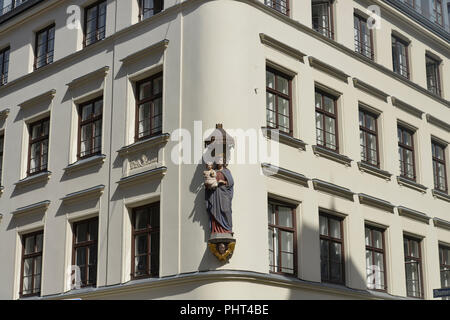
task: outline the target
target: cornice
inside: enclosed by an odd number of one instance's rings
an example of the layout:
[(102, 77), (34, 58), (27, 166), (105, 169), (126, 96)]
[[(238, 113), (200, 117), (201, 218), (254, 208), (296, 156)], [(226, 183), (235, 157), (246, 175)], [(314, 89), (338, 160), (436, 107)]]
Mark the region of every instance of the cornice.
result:
[(13, 216), (17, 216), (26, 214), (30, 214), (44, 211), (45, 212), (48, 208), (51, 202), (50, 200), (47, 200), (40, 202), (23, 207), (19, 208), (12, 212)]
[(424, 213), (408, 208), (402, 206), (398, 206), (397, 209), (398, 212), (400, 216), (404, 216), (424, 223), (429, 224), (430, 217)]
[(432, 124), (448, 132), (450, 132), (450, 124), (443, 121), (437, 118), (436, 118), (429, 114), (426, 114), (426, 118), (428, 123)]
[(151, 137), (147, 139), (140, 141), (137, 142), (127, 146), (122, 147), (121, 149), (116, 152), (122, 157), (132, 154), (136, 153), (143, 150), (149, 149), (153, 147), (162, 145), (168, 142), (170, 138), (170, 134), (168, 133), (164, 133), (157, 136)]
[[(419, 85), (387, 68), (343, 45), (317, 32), (311, 28), (297, 21), (296, 21), (272, 8), (257, 0), (237, 0), (237, 1), (246, 3), (286, 23), (292, 27), (309, 35), (325, 43), (347, 55), (385, 74), (386, 75), (399, 81), (413, 89), (431, 98), (445, 106), (450, 107), (450, 102), (437, 95), (432, 93)], [(443, 52), (448, 49), (448, 44), (446, 44), (442, 41), (438, 41), (435, 43), (442, 47)]]
[(127, 56), (119, 60), (124, 64), (129, 64), (137, 61), (148, 55), (158, 51), (163, 51), (167, 48), (169, 44), (169, 40), (165, 39), (160, 41), (141, 50)]
[(94, 187), (83, 190), (68, 194), (66, 196), (61, 199), (64, 204), (71, 204), (86, 200), (86, 199), (93, 198), (99, 198), (103, 193), (105, 186), (103, 185), (99, 185)]
[(392, 95), (391, 99), (393, 106), (394, 106), (416, 117), (420, 119), (422, 119), (424, 112), (405, 102), (393, 96)]
[(353, 83), (355, 88), (359, 89), (369, 94), (386, 102), (388, 101), (387, 99), (390, 95), (376, 88), (357, 78), (353, 78)]
[(434, 218), (433, 219), (433, 223), (435, 227), (444, 228), (442, 229), (450, 230), (450, 221), (444, 220), (436, 217)]
[(23, 102), (18, 104), (21, 109), (26, 109), (44, 101), (52, 101), (56, 94), (56, 89), (52, 89), (39, 95), (29, 99)]
[(263, 33), (259, 34), (261, 42), (261, 43), (276, 50), (285, 54), (304, 63), (304, 57), (307, 55), (300, 51), (277, 40)]
[(312, 181), (315, 190), (321, 191), (335, 195), (345, 198), (349, 200), (354, 201), (354, 196), (353, 198), (354, 193), (350, 189), (333, 184), (322, 180), (317, 179), (313, 179)]
[(359, 202), (362, 204), (368, 205), (374, 207), (385, 210), (389, 212), (394, 213), (394, 208), (396, 207), (392, 203), (385, 200), (380, 199), (363, 193), (358, 193)]
[(318, 59), (311, 56), (308, 57), (310, 67), (311, 66), (316, 69), (326, 73), (346, 83), (348, 83), (348, 79), (349, 75), (338, 69)]
[(103, 78), (106, 77), (109, 71), (109, 66), (105, 66), (75, 79), (70, 82), (71, 83), (65, 84), (70, 88), (68, 89), (73, 89), (78, 87), (86, 83), (94, 80), (99, 78)]
[(264, 173), (267, 176), (277, 178), (286, 181), (301, 185), (307, 187), (308, 187), (308, 182), (310, 179), (303, 175), (283, 168), (266, 163), (262, 163), (261, 165)]
[(153, 169), (152, 169), (139, 173), (121, 178), (117, 183), (120, 187), (127, 187), (138, 184), (144, 182), (146, 182), (163, 178), (167, 171), (167, 167), (162, 166), (164, 167), (160, 167)]

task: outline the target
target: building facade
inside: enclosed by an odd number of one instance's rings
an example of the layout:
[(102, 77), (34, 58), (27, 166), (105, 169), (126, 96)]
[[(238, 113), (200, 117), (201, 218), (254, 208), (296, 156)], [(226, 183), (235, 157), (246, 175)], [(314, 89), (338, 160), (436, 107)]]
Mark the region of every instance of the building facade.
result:
[[(4, 0), (0, 2), (0, 236), (0, 299), (433, 299), (433, 289), (450, 287), (450, 65), (449, 0), (320, 0), (138, 0), (124, 1)], [(235, 139), (234, 152), (243, 150), (245, 161), (233, 160), (228, 167), (234, 176), (233, 229), (236, 246), (231, 260), (222, 263), (209, 251), (210, 222), (205, 206), (201, 156), (208, 130), (220, 123)], [(278, 151), (278, 157), (252, 159), (251, 140)]]

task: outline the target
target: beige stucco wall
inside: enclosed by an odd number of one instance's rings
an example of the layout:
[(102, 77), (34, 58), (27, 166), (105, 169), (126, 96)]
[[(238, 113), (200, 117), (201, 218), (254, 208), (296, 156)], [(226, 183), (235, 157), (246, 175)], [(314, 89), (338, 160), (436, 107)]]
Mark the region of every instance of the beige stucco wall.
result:
[[(311, 286), (289, 285), (282, 279), (244, 281), (238, 277), (228, 278), (220, 272), (215, 279), (199, 278), (200, 285), (175, 280), (139, 290), (109, 291), (100, 295), (80, 293), (83, 298), (191, 298), (196, 299), (259, 298), (373, 298), (359, 291), (350, 295), (342, 288), (324, 289), (320, 286), (319, 207), (345, 215), (344, 230), (346, 287), (365, 291), (364, 222), (386, 226), (387, 289), (393, 297), (406, 295), (402, 236), (404, 232), (422, 237), (425, 299), (432, 299), (432, 289), (440, 288), (438, 242), (450, 244), (450, 231), (428, 224), (360, 204), (356, 195), (352, 201), (314, 190), (312, 182), (306, 187), (262, 175), (260, 164), (231, 164), (230, 168), (236, 181), (233, 214), (236, 250), (229, 264), (219, 263), (206, 248), (210, 223), (204, 209), (201, 171), (203, 166), (173, 163), (170, 156), (179, 143), (170, 140), (163, 148), (152, 150), (158, 165), (168, 167), (164, 178), (121, 187), (116, 183), (122, 178), (147, 169), (129, 170), (129, 161), (115, 151), (134, 142), (134, 82), (162, 70), (164, 75), (163, 133), (172, 133), (180, 127), (194, 133), (194, 121), (202, 121), (204, 131), (222, 122), (226, 129), (259, 129), (265, 125), (265, 70), (267, 60), (293, 73), (294, 137), (308, 143), (305, 152), (280, 143), (280, 167), (302, 174), (311, 179), (319, 179), (425, 213), (450, 222), (450, 203), (432, 196), (433, 178), (431, 155), (431, 134), (450, 143), (450, 132), (393, 106), (390, 97), (386, 102), (354, 87), (351, 79), (346, 83), (310, 66), (307, 57), (303, 62), (260, 42), (261, 32), (290, 47), (329, 64), (447, 123), (450, 119), (448, 106), (374, 66), (356, 59), (353, 54), (353, 8), (364, 9), (366, 1), (335, 0), (337, 45), (305, 30), (311, 26), (310, 5), (292, 4), (291, 18), (284, 18), (254, 1), (246, 0), (184, 1), (166, 0), (164, 13), (138, 23), (136, 2), (108, 0), (106, 39), (82, 50), (82, 31), (65, 28), (67, 1), (48, 1), (0, 28), (0, 47), (11, 46), (9, 85), (0, 88), (0, 111), (9, 107), (10, 115), (0, 124), (5, 136), (4, 168), (2, 182), (5, 188), (0, 198), (0, 256), (0, 299), (18, 299), (20, 278), (20, 235), (35, 230), (44, 229), (42, 295), (51, 297), (68, 291), (66, 271), (71, 262), (71, 223), (87, 217), (99, 215), (98, 288), (129, 283), (131, 253), (130, 212), (133, 207), (160, 200), (161, 204), (160, 276), (164, 277), (201, 271), (228, 270), (269, 275), (267, 236), (267, 197), (277, 195), (297, 203), (298, 278), (316, 284)], [(375, 31), (376, 63), (392, 70), (390, 36), (394, 29), (410, 38), (412, 81), (425, 89), (425, 49), (442, 58), (443, 97), (450, 99), (449, 44), (415, 24), (397, 21), (406, 18), (382, 6), (382, 28)], [(102, 153), (107, 156), (102, 164), (68, 174), (63, 169), (76, 160), (77, 102), (104, 94)], [(314, 155), (311, 146), (315, 145), (314, 83), (319, 83), (341, 93), (338, 105), (340, 152), (354, 160), (350, 167)], [(49, 112), (51, 117), (50, 128), (49, 169), (52, 173), (48, 182), (20, 188), (13, 185), (26, 176), (27, 123)], [(390, 182), (362, 172), (356, 164), (360, 160), (358, 114), (358, 101), (379, 110), (381, 168), (394, 174)], [(396, 129), (398, 119), (418, 128), (415, 137), (418, 182), (428, 188), (425, 194), (399, 185), (395, 177), (399, 175)], [(33, 32), (53, 21), (56, 25), (55, 63), (32, 73), (34, 36)], [(105, 185), (103, 196), (68, 205), (60, 200), (68, 194), (98, 185)], [(45, 212), (12, 217), (13, 210), (45, 200), (52, 202)], [(105, 66), (110, 67), (106, 77), (96, 77), (75, 88), (69, 88), (66, 83)], [(126, 57), (163, 40), (170, 40), (167, 49), (159, 49), (129, 63), (121, 62)], [(57, 90), (53, 100), (21, 110), (19, 104), (52, 89)], [(89, 3), (80, 0), (69, 2), (83, 6)], [(450, 153), (446, 148), (447, 166)]]

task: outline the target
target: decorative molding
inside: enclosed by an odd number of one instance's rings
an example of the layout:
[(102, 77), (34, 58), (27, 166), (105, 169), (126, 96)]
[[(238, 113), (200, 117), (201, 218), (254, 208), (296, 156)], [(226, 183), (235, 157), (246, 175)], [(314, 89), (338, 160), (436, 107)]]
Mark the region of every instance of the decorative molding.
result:
[(358, 167), (360, 171), (371, 174), (378, 177), (385, 179), (386, 181), (390, 181), (393, 174), (389, 173), (388, 171), (382, 170), (374, 166), (367, 164), (363, 162), (358, 162)]
[(277, 40), (263, 33), (259, 34), (261, 42), (261, 43), (276, 50), (281, 52), (298, 60), (304, 63), (304, 57), (307, 55), (300, 51)]
[(394, 106), (416, 117), (420, 119), (422, 119), (424, 112), (408, 104), (393, 96), (391, 96), (391, 100), (393, 105)]
[[(418, 92), (419, 92), (431, 98), (445, 106), (450, 107), (450, 102), (435, 94), (434, 94), (423, 87), (400, 75), (388, 68), (360, 54), (340, 43), (323, 35), (309, 27), (269, 7), (260, 1), (258, 0), (239, 0), (245, 2), (270, 15), (292, 27), (322, 42), (354, 59), (367, 65), (391, 78), (399, 81)], [(443, 50), (447, 50), (448, 44), (441, 40), (437, 41), (433, 39), (438, 46)]]
[(44, 172), (29, 176), (15, 183), (16, 188), (21, 188), (38, 183), (44, 182), (46, 183), (50, 178), (52, 173), (50, 171), (46, 171)]
[(140, 183), (145, 181), (149, 181), (163, 178), (167, 171), (167, 167), (162, 166), (164, 167), (160, 167), (153, 169), (149, 170), (129, 176), (124, 177), (120, 179), (117, 183), (118, 183), (120, 187), (126, 187)]
[(168, 142), (170, 138), (170, 134), (168, 133), (164, 133), (157, 136), (151, 137), (147, 139), (143, 140), (121, 148), (121, 149), (116, 152), (122, 157), (144, 150), (149, 149), (156, 146), (159, 146)]
[(354, 87), (363, 91), (369, 94), (386, 102), (388, 101), (389, 94), (388, 94), (373, 86), (357, 78), (353, 78), (353, 83)]
[(427, 122), (436, 126), (440, 128), (446, 130), (444, 131), (450, 132), (450, 124), (432, 116), (433, 115), (427, 114), (426, 116)]
[(269, 139), (272, 139), (272, 134), (274, 138), (276, 141), (278, 137), (278, 142), (301, 150), (306, 151), (306, 146), (307, 144), (303, 141), (299, 139), (297, 139), (291, 136), (276, 129), (269, 128), (265, 127), (262, 127), (262, 131), (264, 136)]
[(51, 89), (53, 90), (50, 90), (37, 96), (27, 100), (19, 104), (18, 104), (21, 109), (26, 109), (37, 104), (48, 100), (50, 101), (54, 98), (56, 94), (56, 90), (55, 89)]
[(66, 84), (69, 88), (69, 89), (73, 89), (82, 85), (88, 82), (98, 78), (102, 78), (106, 77), (109, 71), (109, 66), (105, 66), (103, 67), (98, 69), (83, 76), (77, 78), (71, 81), (70, 83)]
[(408, 208), (402, 206), (398, 206), (397, 209), (398, 212), (400, 216), (404, 216), (424, 223), (429, 224), (430, 217), (424, 213)]
[(61, 199), (64, 204), (72, 204), (90, 198), (100, 198), (100, 197), (103, 193), (105, 186), (103, 185), (99, 185), (94, 187), (68, 194), (64, 197)]
[(313, 185), (315, 190), (321, 191), (335, 195), (345, 198), (349, 200), (354, 201), (354, 196), (353, 198), (354, 193), (350, 189), (339, 186), (322, 180), (317, 179), (313, 179)]
[(436, 198), (449, 202), (450, 202), (450, 195), (446, 193), (439, 190), (433, 189), (432, 191), (432, 195)]
[(47, 210), (51, 202), (50, 200), (44, 200), (46, 201), (39, 202), (34, 204), (19, 208), (12, 212), (13, 216), (16, 216), (26, 214), (30, 214), (39, 212)]
[(1, 121), (5, 120), (8, 116), (10, 112), (10, 109), (9, 108), (2, 110), (0, 113), (0, 121)]
[(380, 199), (363, 193), (359, 193), (358, 195), (359, 201), (362, 205), (363, 204), (371, 206), (388, 211), (389, 212), (394, 213), (394, 208), (396, 207), (392, 203), (385, 200)]
[(353, 160), (346, 156), (333, 151), (327, 149), (318, 145), (313, 145), (312, 148), (315, 155), (329, 159), (345, 165), (349, 167), (351, 167), (351, 163)]
[(129, 55), (124, 58), (123, 57), (120, 61), (124, 64), (129, 64), (139, 60), (148, 55), (156, 51), (163, 51), (167, 48), (169, 44), (169, 40), (165, 39), (161, 41), (160, 41), (141, 50)]
[(338, 69), (309, 55), (308, 59), (310, 66), (316, 69), (324, 72), (346, 83), (348, 83), (348, 77), (351, 77), (350, 76)]
[(102, 165), (104, 163), (106, 156), (106, 155), (101, 154), (103, 155), (98, 155), (83, 159), (69, 165), (65, 168), (63, 169), (65, 173), (66, 174), (70, 174), (77, 171), (91, 167), (98, 165)]
[(397, 180), (398, 184), (412, 189), (423, 193), (427, 193), (426, 192), (428, 188), (426, 186), (422, 185), (410, 180), (400, 176), (397, 176)]
[(437, 227), (445, 229), (450, 230), (450, 221), (444, 220), (436, 217), (434, 218), (433, 219), (433, 223), (435, 227)]
[(266, 163), (261, 164), (264, 174), (267, 176), (276, 178), (297, 184), (307, 187), (308, 187), (308, 182), (310, 179), (303, 175), (286, 169), (282, 168)]

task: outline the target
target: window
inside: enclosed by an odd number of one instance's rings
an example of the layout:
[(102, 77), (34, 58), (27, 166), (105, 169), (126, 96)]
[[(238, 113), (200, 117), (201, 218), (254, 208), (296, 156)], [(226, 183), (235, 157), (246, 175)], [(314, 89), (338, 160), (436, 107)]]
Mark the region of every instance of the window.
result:
[(42, 254), (43, 248), (43, 230), (38, 232), (22, 236), (22, 252), (21, 275), (21, 282), (19, 295), (22, 297), (40, 295), (41, 287)]
[(160, 221), (160, 206), (159, 202), (146, 206), (133, 209), (132, 228), (132, 278), (137, 278), (158, 277), (159, 273)]
[(88, 46), (96, 42), (105, 38), (106, 16), (106, 1), (100, 1), (90, 6), (85, 9), (85, 34), (84, 45)]
[(334, 151), (339, 152), (337, 134), (337, 100), (335, 97), (317, 89), (316, 88), (315, 95), (316, 125), (316, 136), (317, 144), (321, 146)]
[(28, 175), (36, 174), (47, 170), (48, 158), (49, 134), (49, 128), (50, 118), (45, 118), (29, 125), (29, 132), (30, 136), (29, 141), (29, 152), (28, 171)]
[(41, 67), (53, 62), (54, 52), (55, 24), (48, 27), (36, 33), (35, 57), (35, 63), (34, 65), (35, 69), (39, 69)]
[(9, 12), (20, 5), (28, 1), (29, 0), (0, 0), (0, 16), (1, 16)]
[(289, 15), (289, 0), (265, 0), (265, 5), (266, 5), (286, 15)]
[(357, 15), (354, 15), (354, 31), (355, 47), (355, 51), (365, 56), (370, 59), (374, 60), (373, 41), (373, 32), (368, 26), (367, 20)]
[(98, 217), (91, 219), (79, 222), (73, 224), (73, 240), (72, 261), (72, 265), (78, 266), (80, 270), (81, 287), (92, 286), (96, 286), (97, 272), (98, 238)]
[(449, 288), (450, 286), (450, 248), (440, 245), (439, 248), (440, 271), (441, 281), (441, 288)]
[(361, 158), (363, 162), (377, 167), (380, 165), (379, 160), (378, 143), (377, 116), (360, 108), (359, 113), (360, 137), (361, 154)]
[(292, 136), (293, 133), (292, 124), (292, 86), (290, 77), (280, 72), (270, 68), (266, 68), (266, 105), (267, 127), (277, 129)]
[(343, 220), (339, 218), (322, 213), (320, 213), (320, 242), (321, 276), (322, 282), (329, 282), (339, 284), (345, 284), (344, 265), (343, 229)]
[(439, 70), (440, 62), (427, 55), (426, 56), (426, 68), (427, 86), (428, 90), (433, 93), (437, 95), (441, 96), (440, 71), (439, 73)]
[(442, 0), (432, 0), (432, 17), (434, 22), (442, 26), (443, 26), (443, 14)]
[(136, 122), (135, 139), (138, 140), (147, 138), (162, 133), (162, 103), (163, 81), (163, 77), (162, 72), (149, 78), (137, 83), (137, 97), (138, 95), (136, 106)]
[(139, 0), (139, 14), (140, 20), (142, 20), (150, 17), (162, 11), (164, 5), (163, 0)]
[(296, 229), (295, 208), (289, 205), (277, 203), (278, 202), (269, 201), (268, 208), (268, 229), (269, 251), (269, 263), (270, 271), (276, 273), (296, 274), (296, 261), (297, 257), (296, 234)]
[(414, 144), (413, 137), (414, 133), (410, 130), (400, 126), (398, 126), (398, 144), (399, 150), (400, 168), (401, 176), (408, 179), (415, 181), (416, 180), (415, 169), (415, 165)]
[(333, 11), (331, 1), (317, 1), (313, 0), (312, 5), (312, 25), (314, 30), (329, 38), (334, 39), (333, 22)]
[(366, 258), (366, 267), (367, 285), (368, 289), (385, 291), (386, 289), (385, 259), (385, 251), (384, 230), (370, 226), (366, 225), (365, 230)]
[(409, 67), (408, 48), (408, 44), (404, 41), (392, 35), (392, 44), (393, 66), (393, 71), (398, 74), (404, 77), (409, 79), (410, 75), (409, 74)]
[(4, 85), (8, 82), (8, 78), (9, 62), (10, 49), (9, 47), (2, 50), (0, 50), (0, 86)]
[(432, 157), (433, 163), (434, 185), (435, 189), (443, 192), (447, 192), (448, 190), (447, 180), (446, 165), (445, 151), (446, 147), (436, 142), (432, 141)]
[(4, 144), (4, 135), (0, 135), (0, 187), (2, 184), (2, 180), (3, 162)]
[(404, 236), (404, 243), (405, 265), (406, 280), (407, 296), (412, 297), (419, 298), (423, 298), (422, 267), (421, 250), (420, 246), (421, 246), (420, 240), (415, 239)]
[(78, 149), (78, 158), (80, 159), (89, 157), (101, 153), (102, 141), (102, 120), (103, 96), (83, 104), (79, 106), (79, 125), (78, 142), (79, 140)]

